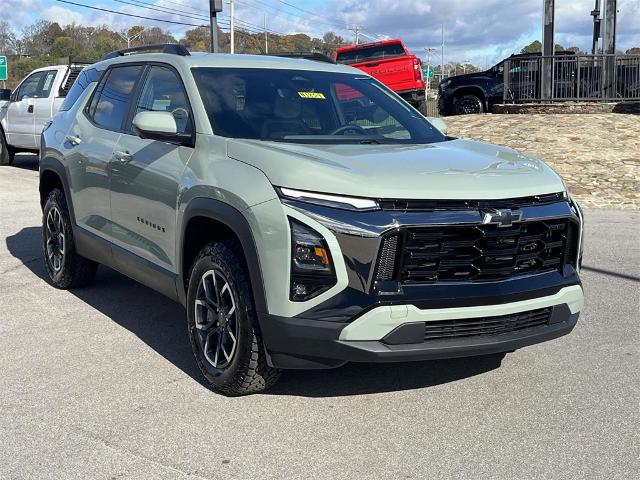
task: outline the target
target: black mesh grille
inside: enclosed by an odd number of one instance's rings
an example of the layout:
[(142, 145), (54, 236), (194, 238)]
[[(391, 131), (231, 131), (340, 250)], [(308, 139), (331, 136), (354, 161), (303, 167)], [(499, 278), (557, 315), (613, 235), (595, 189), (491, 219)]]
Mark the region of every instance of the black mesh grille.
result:
[(500, 316), (465, 319), (448, 320), (429, 322), (425, 322), (425, 326), (424, 341), (432, 340), (455, 338), (482, 335), (492, 335), (511, 332), (540, 326), (548, 324), (552, 312), (552, 308), (545, 308), (508, 315)]
[(378, 281), (387, 281), (395, 278), (395, 270), (399, 238), (397, 235), (393, 235), (384, 239), (382, 244), (378, 266), (379, 264), (376, 277)]
[(500, 227), (496, 225), (450, 226), (442, 226), (411, 228), (405, 229), (399, 272), (399, 280), (404, 283), (423, 283), (500, 280), (519, 275), (552, 271), (561, 271), (565, 261), (572, 260), (567, 249), (576, 242), (567, 240), (570, 230), (569, 219), (538, 221), (517, 223), (509, 227)]

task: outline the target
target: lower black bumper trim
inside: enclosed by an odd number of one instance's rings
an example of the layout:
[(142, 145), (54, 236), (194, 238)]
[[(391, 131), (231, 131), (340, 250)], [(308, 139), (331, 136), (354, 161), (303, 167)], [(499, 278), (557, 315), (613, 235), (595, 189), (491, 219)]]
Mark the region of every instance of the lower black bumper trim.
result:
[(378, 341), (347, 341), (339, 340), (340, 332), (347, 324), (265, 315), (261, 316), (261, 325), (264, 341), (274, 367), (287, 369), (332, 368), (351, 362), (404, 362), (484, 355), (515, 350), (527, 346), (551, 340), (570, 333), (578, 321), (579, 313), (571, 314), (567, 311), (567, 316), (551, 324), (508, 333), (443, 340), (433, 340), (419, 343), (395, 345), (388, 345)]

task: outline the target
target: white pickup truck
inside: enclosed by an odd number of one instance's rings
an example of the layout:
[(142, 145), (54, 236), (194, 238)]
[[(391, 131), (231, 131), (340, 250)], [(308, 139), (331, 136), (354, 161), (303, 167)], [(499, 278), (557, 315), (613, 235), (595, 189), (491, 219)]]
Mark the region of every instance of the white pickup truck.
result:
[(13, 161), (15, 154), (19, 152), (38, 152), (40, 145), (40, 135), (44, 125), (59, 109), (70, 88), (85, 64), (71, 63), (67, 65), (50, 66), (34, 70), (22, 81), (10, 95), (8, 99), (0, 100), (0, 165), (10, 165)]

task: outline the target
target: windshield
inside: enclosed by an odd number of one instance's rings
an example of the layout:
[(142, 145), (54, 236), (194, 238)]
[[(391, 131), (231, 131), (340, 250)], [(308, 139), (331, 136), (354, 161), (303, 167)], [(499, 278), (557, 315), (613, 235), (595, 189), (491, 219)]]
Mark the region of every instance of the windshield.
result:
[(360, 75), (328, 72), (234, 68), (193, 68), (193, 74), (214, 132), (218, 136), (296, 143), (389, 143), (420, 144), (444, 141), (445, 137), (415, 110), (374, 79)]

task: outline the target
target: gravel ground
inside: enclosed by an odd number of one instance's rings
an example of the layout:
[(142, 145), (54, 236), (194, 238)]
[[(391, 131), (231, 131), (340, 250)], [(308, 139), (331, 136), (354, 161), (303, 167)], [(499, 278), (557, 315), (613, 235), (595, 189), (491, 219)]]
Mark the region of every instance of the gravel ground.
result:
[(563, 176), (573, 194), (585, 207), (628, 209), (640, 210), (640, 115), (609, 113), (605, 114), (538, 114), (516, 115), (474, 115), (447, 117), (451, 135), (476, 139), (504, 145), (532, 154), (546, 161)]
[(192, 361), (181, 308), (160, 295), (106, 268), (101, 268), (94, 286), (72, 292), (55, 290), (43, 280), (37, 197), (37, 167), (33, 157), (19, 157), (16, 167), (0, 168), (0, 397), (0, 479), (145, 479), (418, 478), (558, 478), (633, 478), (640, 469), (640, 247), (640, 212), (588, 210), (584, 278), (586, 309), (571, 335), (505, 356), (393, 365), (351, 365), (332, 371), (286, 372), (276, 388), (264, 394), (229, 400), (204, 388)]

